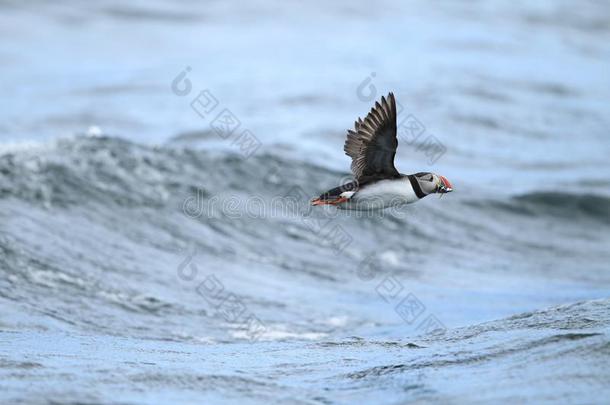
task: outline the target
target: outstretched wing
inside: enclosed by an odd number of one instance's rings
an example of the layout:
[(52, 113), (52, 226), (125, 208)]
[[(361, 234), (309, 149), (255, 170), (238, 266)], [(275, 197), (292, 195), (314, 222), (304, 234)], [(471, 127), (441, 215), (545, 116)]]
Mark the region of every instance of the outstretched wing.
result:
[(387, 99), (382, 97), (381, 102), (377, 102), (363, 121), (360, 117), (355, 123), (355, 130), (348, 130), (347, 139), (344, 146), (345, 153), (352, 158), (351, 169), (357, 180), (372, 176), (380, 178), (392, 178), (400, 175), (394, 166), (394, 159), (398, 143), (396, 135), (396, 106), (393, 93), (389, 93)]

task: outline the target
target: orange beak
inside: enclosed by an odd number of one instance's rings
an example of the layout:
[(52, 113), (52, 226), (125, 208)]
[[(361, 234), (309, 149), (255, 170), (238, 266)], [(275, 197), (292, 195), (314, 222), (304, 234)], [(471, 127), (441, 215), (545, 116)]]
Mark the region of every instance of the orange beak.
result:
[(441, 181), (441, 183), (438, 189), (439, 194), (440, 193), (446, 193), (451, 192), (453, 191), (453, 187), (452, 185), (447, 178), (443, 176), (439, 176)]

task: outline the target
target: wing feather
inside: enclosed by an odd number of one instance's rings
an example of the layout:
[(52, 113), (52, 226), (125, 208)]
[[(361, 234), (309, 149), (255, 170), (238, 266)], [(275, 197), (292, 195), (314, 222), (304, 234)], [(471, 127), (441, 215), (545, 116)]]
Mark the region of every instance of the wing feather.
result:
[(387, 99), (382, 97), (381, 102), (377, 101), (375, 105), (364, 119), (359, 118), (354, 124), (354, 130), (349, 129), (344, 147), (345, 153), (352, 158), (351, 169), (356, 179), (360, 180), (367, 177), (375, 177), (390, 178), (400, 176), (394, 165), (394, 159), (398, 143), (396, 136), (396, 105), (393, 93), (389, 93)]

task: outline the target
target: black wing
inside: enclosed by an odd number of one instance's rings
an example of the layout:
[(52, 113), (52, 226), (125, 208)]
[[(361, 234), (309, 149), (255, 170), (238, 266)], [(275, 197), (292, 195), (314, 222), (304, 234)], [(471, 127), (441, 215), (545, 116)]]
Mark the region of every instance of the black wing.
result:
[(332, 189), (320, 195), (319, 199), (322, 200), (335, 199), (340, 197), (343, 192), (350, 191), (357, 191), (359, 187), (359, 184), (356, 180), (351, 182), (347, 183), (340, 186)]
[(347, 139), (344, 146), (345, 153), (352, 158), (351, 170), (358, 181), (368, 177), (385, 178), (391, 178), (399, 176), (399, 172), (395, 168), (393, 163), (398, 143), (396, 135), (396, 106), (393, 93), (389, 93), (387, 98), (381, 97), (381, 103), (376, 102), (374, 106), (364, 120), (360, 119), (355, 123), (355, 130), (348, 130)]

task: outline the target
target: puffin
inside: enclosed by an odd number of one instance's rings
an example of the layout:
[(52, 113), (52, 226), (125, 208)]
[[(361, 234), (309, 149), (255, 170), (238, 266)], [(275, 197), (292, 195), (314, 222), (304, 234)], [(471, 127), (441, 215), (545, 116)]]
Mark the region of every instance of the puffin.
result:
[(364, 119), (358, 118), (353, 129), (348, 130), (344, 148), (345, 154), (352, 159), (351, 170), (355, 180), (334, 188), (311, 200), (312, 206), (330, 205), (349, 210), (378, 210), (413, 203), (420, 200), (428, 195), (437, 193), (441, 195), (453, 191), (453, 186), (446, 177), (430, 172), (420, 172), (406, 175), (398, 172), (394, 165), (394, 160), (398, 144), (396, 104), (394, 95), (391, 91), (387, 97), (382, 96)]

